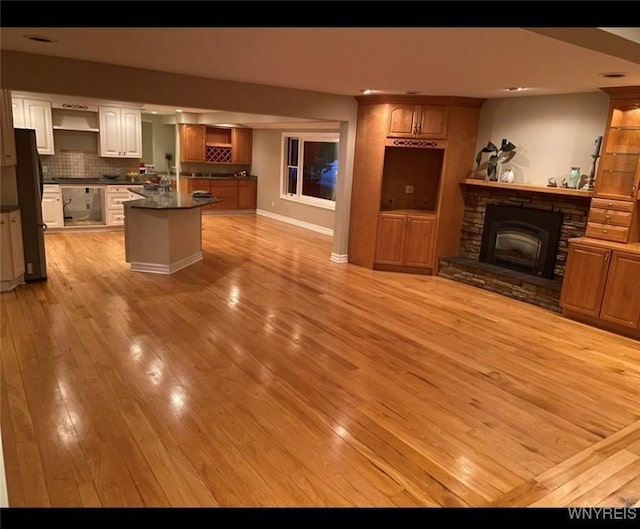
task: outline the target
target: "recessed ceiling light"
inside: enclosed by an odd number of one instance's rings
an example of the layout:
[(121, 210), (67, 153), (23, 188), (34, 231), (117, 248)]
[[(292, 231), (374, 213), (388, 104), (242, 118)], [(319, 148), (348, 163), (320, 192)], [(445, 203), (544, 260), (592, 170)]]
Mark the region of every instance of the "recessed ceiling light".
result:
[(151, 114), (157, 114), (157, 111), (150, 111)]
[(599, 75), (606, 78), (619, 78), (626, 77), (628, 74), (624, 72), (607, 72), (603, 73), (600, 73)]
[(373, 89), (363, 89), (361, 91), (363, 95), (368, 95), (373, 93)]
[(57, 39), (41, 35), (29, 34), (24, 34), (26, 35), (22, 35), (24, 39), (25, 38), (33, 41), (45, 43), (52, 43), (57, 41)]
[(512, 92), (519, 91), (527, 90), (526, 89), (525, 87), (510, 87), (505, 90)]
[(405, 94), (408, 95), (417, 95), (421, 93), (418, 91), (406, 91)]
[(180, 113), (184, 111), (181, 109), (176, 109), (176, 112)]

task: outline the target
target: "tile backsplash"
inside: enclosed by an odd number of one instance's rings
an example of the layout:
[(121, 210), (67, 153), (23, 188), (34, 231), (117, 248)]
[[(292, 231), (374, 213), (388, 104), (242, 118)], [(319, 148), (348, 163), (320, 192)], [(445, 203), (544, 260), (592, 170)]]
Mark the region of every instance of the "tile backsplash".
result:
[(89, 132), (61, 131), (55, 131), (55, 155), (47, 156), (40, 156), (45, 178), (59, 177), (64, 178), (98, 178), (105, 174), (126, 173), (130, 171), (138, 172), (140, 159), (126, 158), (107, 158), (98, 156), (97, 134)]

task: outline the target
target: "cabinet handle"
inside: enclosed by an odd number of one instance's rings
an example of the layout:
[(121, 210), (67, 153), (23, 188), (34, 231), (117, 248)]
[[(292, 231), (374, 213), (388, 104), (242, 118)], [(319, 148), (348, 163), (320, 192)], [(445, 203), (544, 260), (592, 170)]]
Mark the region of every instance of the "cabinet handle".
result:
[(636, 186), (635, 183), (632, 187), (632, 191), (631, 194), (633, 197), (636, 193)]
[(603, 234), (606, 234), (607, 232), (606, 228), (605, 230), (604, 228), (602, 231)]
[(606, 215), (605, 217), (608, 221), (611, 217), (610, 215)]
[(608, 262), (610, 254), (608, 252), (606, 255), (605, 253), (604, 261), (607, 262)]
[(608, 208), (611, 208), (612, 207), (612, 203), (610, 201), (608, 204)]

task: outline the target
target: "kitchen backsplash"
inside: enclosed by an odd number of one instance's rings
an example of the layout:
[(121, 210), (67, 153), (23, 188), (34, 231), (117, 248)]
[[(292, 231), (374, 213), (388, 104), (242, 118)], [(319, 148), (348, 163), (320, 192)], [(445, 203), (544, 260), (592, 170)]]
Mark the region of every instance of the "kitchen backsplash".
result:
[(105, 174), (126, 173), (130, 171), (138, 172), (139, 164), (139, 159), (111, 158), (99, 157), (97, 152), (61, 151), (56, 150), (55, 156), (42, 156), (40, 157), (45, 177), (84, 178), (98, 178)]

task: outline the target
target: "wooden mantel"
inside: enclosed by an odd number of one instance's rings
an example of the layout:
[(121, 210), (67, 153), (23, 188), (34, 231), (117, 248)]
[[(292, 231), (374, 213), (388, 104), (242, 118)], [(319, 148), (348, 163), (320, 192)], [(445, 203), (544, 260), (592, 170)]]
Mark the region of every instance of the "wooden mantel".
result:
[(499, 182), (476, 179), (465, 179), (460, 182), (463, 185), (468, 185), (493, 188), (508, 189), (519, 191), (524, 191), (560, 195), (566, 195), (590, 198), (593, 196), (593, 191), (585, 191), (577, 189), (564, 188), (560, 187), (550, 187), (537, 185)]

